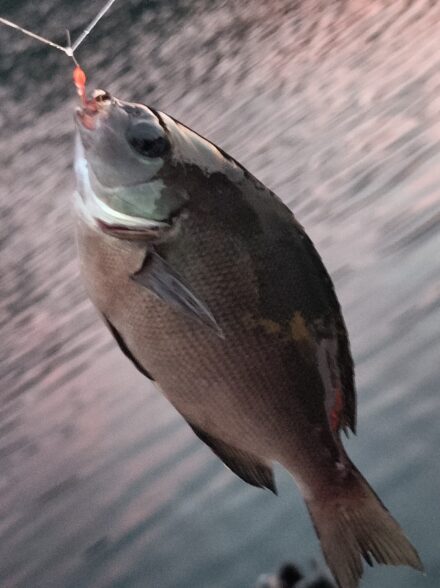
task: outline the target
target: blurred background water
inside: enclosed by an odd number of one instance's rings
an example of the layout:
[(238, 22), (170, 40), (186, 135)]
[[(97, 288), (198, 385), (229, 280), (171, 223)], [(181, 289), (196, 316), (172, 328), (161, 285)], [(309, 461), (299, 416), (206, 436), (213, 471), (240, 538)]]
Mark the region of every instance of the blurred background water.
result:
[[(248, 2), (193, 0), (119, 0), (77, 54), (90, 79), (90, 87), (104, 87), (122, 99), (146, 102), (177, 117), (230, 152), (290, 205), (318, 247), (334, 279), (349, 328), (357, 372), (359, 403), (358, 437), (347, 442), (349, 453), (418, 546), (428, 571), (427, 578), (405, 569), (368, 569), (364, 588), (435, 588), (440, 586), (439, 446), (440, 318), (440, 3), (429, 1), (255, 0)], [(0, 587), (251, 588), (260, 573), (274, 569), (285, 559), (306, 562), (320, 552), (302, 501), (289, 476), (278, 467), (279, 498), (247, 486), (231, 474), (190, 431), (173, 409), (122, 355), (88, 302), (79, 277), (71, 220), (73, 107), (72, 66), (64, 55), (5, 28), (0, 28), (0, 161), (1, 165), (0, 232)], [(0, 0), (0, 14), (62, 43), (65, 26), (75, 38), (103, 4), (95, 0)]]

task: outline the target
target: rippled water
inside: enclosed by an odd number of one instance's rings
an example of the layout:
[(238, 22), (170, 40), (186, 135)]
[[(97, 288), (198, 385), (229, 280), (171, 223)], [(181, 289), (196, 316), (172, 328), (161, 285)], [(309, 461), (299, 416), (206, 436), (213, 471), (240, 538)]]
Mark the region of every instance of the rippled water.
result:
[[(405, 569), (368, 569), (364, 588), (435, 588), (440, 585), (439, 449), (440, 317), (440, 3), (427, 1), (401, 2), (302, 0), (235, 2), (127, 0), (116, 5), (78, 54), (94, 86), (104, 87), (123, 99), (144, 101), (176, 116), (226, 149), (289, 203), (317, 245), (335, 281), (351, 336), (359, 393), (359, 436), (347, 442), (349, 452), (421, 551), (429, 575), (425, 578)], [(288, 558), (303, 563), (320, 553), (303, 504), (287, 473), (277, 469), (280, 498), (247, 486), (225, 469), (153, 387), (124, 359), (87, 300), (79, 278), (70, 213), (73, 97), (71, 67), (63, 55), (2, 28), (0, 32), (1, 217), (0, 302), (0, 583), (1, 587), (252, 588), (257, 577)], [(75, 36), (97, 11), (101, 2), (0, 0), (0, 13), (57, 40), (68, 25)]]

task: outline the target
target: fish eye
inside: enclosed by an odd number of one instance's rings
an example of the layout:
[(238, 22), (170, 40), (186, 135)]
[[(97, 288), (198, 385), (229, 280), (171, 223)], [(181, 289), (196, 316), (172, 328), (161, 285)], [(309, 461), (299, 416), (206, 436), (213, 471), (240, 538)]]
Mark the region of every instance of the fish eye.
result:
[(169, 150), (170, 146), (169, 140), (164, 135), (162, 129), (159, 128), (146, 121), (140, 121), (130, 126), (127, 133), (127, 139), (132, 148), (141, 155), (151, 158), (159, 157), (163, 155)]

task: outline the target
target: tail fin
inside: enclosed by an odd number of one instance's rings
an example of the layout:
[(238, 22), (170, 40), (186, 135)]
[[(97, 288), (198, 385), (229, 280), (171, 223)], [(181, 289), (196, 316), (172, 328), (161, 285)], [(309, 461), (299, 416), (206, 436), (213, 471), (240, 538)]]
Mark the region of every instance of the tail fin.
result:
[(340, 489), (336, 496), (328, 497), (322, 500), (312, 499), (306, 501), (328, 566), (340, 588), (357, 588), (363, 571), (361, 556), (369, 565), (373, 565), (373, 558), (377, 563), (392, 565), (407, 565), (422, 571), (423, 565), (415, 549), (405, 536), (402, 530), (360, 473), (354, 466), (345, 483)]

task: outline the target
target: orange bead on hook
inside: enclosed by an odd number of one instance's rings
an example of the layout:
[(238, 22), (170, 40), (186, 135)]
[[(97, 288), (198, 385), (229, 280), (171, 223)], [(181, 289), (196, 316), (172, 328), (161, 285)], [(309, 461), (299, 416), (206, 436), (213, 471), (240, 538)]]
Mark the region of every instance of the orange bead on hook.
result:
[(74, 69), (73, 74), (73, 80), (78, 94), (82, 100), (83, 106), (87, 106), (86, 90), (85, 87), (87, 78), (85, 73), (79, 65), (77, 64)]
[(67, 56), (71, 58), (75, 65), (73, 72), (73, 80), (78, 94), (81, 99), (83, 106), (86, 107), (87, 105), (86, 91), (85, 87), (87, 79), (86, 75), (76, 59), (74, 53), (74, 49), (71, 43), (70, 31), (68, 29), (66, 30), (67, 44), (65, 50)]

